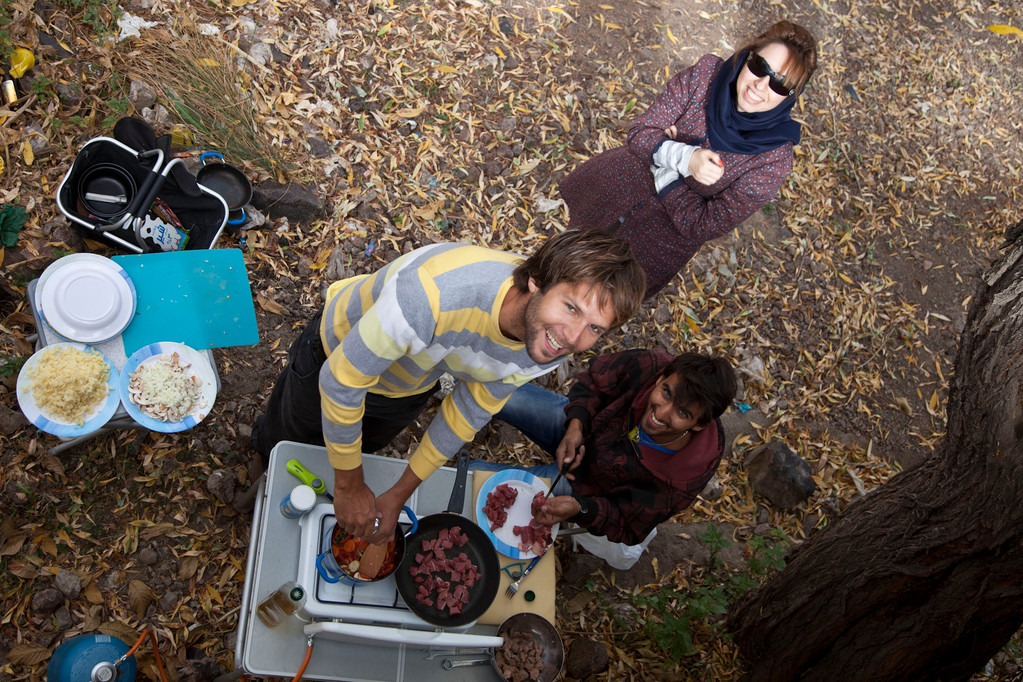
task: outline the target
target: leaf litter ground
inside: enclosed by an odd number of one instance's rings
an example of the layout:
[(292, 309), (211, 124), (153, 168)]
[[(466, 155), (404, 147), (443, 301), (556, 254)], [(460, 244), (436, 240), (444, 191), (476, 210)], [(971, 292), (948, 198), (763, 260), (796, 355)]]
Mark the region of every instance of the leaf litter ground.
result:
[[(291, 179), (315, 187), (328, 201), (332, 218), (303, 228), (282, 222), (221, 244), (244, 247), (260, 321), (261, 346), (216, 352), (223, 388), (210, 418), (190, 433), (165, 436), (117, 432), (57, 458), (44, 452), (53, 442), (25, 426), (3, 435), (0, 644), (9, 654), (0, 676), (37, 679), (61, 634), (121, 625), (125, 639), (152, 624), (173, 669), (204, 653), (229, 668), (250, 520), (210, 494), (204, 482), (217, 470), (232, 470), (243, 488), (251, 483), (244, 441), (297, 330), (333, 278), (371, 269), (418, 244), (451, 239), (527, 251), (568, 221), (555, 184), (582, 160), (622, 142), (628, 124), (674, 73), (708, 51), (729, 55), (751, 31), (784, 16), (808, 26), (821, 41), (821, 67), (795, 113), (805, 126), (794, 172), (774, 203), (731, 236), (705, 247), (671, 289), (604, 343), (601, 352), (647, 344), (724, 354), (745, 368), (743, 399), (755, 416), (719, 472), (724, 494), (680, 514), (678, 523), (712, 521), (742, 548), (762, 523), (798, 542), (863, 493), (926, 457), (942, 434), (948, 378), (976, 276), (995, 252), (1002, 230), (1015, 222), (1021, 160), (1019, 124), (1001, 112), (1020, 90), (1012, 72), (1023, 40), (985, 27), (1021, 24), (1018, 8), (998, 3), (745, 3), (471, 2), (338, 4), (295, 1), (212, 4), (198, 19), (221, 28), (220, 38), (243, 51), (259, 40), (272, 47), (272, 62), (239, 57), (240, 82), (276, 152), (293, 164)], [(697, 653), (674, 663), (642, 622), (664, 620), (649, 604), (628, 595), (678, 594), (668, 612), (685, 617), (686, 596), (725, 578), (719, 569), (655, 561), (652, 579), (639, 585), (603, 568), (560, 590), (558, 624), (569, 644), (584, 636), (602, 641), (611, 657), (606, 679), (737, 679), (743, 670), (729, 641), (711, 624), (691, 627)], [(70, 108), (36, 102), (1, 127), (7, 181), (3, 201), (28, 206), (32, 215), (17, 247), (24, 261), (41, 269), (58, 254), (46, 226), (57, 215), (51, 197), (78, 144), (96, 134), (107, 111), (98, 95)], [(792, 513), (768, 509), (749, 490), (742, 464), (751, 448), (774, 439), (784, 441), (812, 465), (819, 492)], [(111, 79), (139, 43), (97, 44), (71, 17), (62, 36), (101, 79)], [(63, 569), (80, 577), (82, 593), (54, 616), (33, 613), (31, 601)], [(33, 331), (23, 303), (4, 300), (4, 343), (8, 357), (28, 352), (22, 339)], [(494, 457), (533, 463), (536, 451), (483, 433), (476, 446)], [(166, 1), (128, 10), (166, 25), (181, 7)], [(24, 152), (29, 121), (39, 126), (49, 143), (36, 158)], [(70, 60), (39, 66), (52, 79), (72, 76)], [(573, 361), (547, 384), (563, 388), (584, 361)], [(313, 137), (327, 143), (328, 155), (315, 154)], [(575, 558), (561, 549), (562, 576)], [(256, 164), (246, 164), (253, 178), (266, 177)], [(16, 410), (10, 387), (3, 398)]]

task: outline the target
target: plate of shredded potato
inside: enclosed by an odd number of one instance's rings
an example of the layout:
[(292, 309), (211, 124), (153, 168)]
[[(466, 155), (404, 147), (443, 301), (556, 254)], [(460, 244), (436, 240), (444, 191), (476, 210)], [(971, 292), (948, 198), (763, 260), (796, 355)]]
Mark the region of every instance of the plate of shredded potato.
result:
[(119, 382), (120, 398), (130, 416), (144, 427), (153, 431), (169, 433), (190, 429), (204, 419), (215, 402), (217, 391), (217, 377), (209, 363), (198, 351), (184, 344), (171, 342), (159, 342), (145, 346), (134, 353), (122, 369)]
[(51, 344), (33, 354), (21, 369), (16, 388), (19, 405), (26, 418), (40, 430), (62, 437), (75, 437), (91, 433), (103, 427), (115, 413), (120, 403), (118, 391), (118, 371), (103, 353), (82, 343), (61, 343)]

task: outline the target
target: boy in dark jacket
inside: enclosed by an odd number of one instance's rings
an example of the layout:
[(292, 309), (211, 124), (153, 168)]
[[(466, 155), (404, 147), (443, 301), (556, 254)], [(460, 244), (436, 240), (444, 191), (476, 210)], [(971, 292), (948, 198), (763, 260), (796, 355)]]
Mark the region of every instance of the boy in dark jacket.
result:
[(530, 384), (519, 387), (497, 417), (514, 426), (554, 457), (559, 467), (567, 461), (569, 486), (559, 485), (534, 518), (548, 525), (569, 520), (610, 541), (632, 545), (640, 543), (658, 524), (691, 505), (713, 475), (723, 454), (724, 434), (719, 418), (736, 396), (736, 376), (727, 360), (689, 353), (673, 357), (665, 351), (636, 349), (594, 358), (588, 370), (578, 376), (567, 398)]

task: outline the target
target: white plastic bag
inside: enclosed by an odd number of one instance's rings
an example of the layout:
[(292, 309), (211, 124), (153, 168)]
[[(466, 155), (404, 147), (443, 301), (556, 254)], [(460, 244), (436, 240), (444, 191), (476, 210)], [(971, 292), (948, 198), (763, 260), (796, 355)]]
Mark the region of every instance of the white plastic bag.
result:
[(595, 536), (585, 533), (577, 535), (573, 538), (576, 548), (582, 547), (592, 554), (603, 559), (612, 567), (619, 570), (627, 570), (633, 567), (657, 533), (657, 529), (655, 527), (642, 542), (636, 545), (628, 545), (608, 540), (605, 536)]

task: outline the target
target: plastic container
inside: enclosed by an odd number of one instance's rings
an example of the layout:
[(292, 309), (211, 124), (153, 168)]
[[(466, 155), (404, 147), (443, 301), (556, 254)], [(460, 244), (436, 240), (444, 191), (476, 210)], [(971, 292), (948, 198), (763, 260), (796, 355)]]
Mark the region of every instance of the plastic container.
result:
[(299, 518), (310, 511), (315, 504), (316, 498), (316, 493), (310, 486), (302, 484), (297, 486), (284, 498), (280, 504), (281, 513), (285, 518), (294, 519)]
[(305, 590), (294, 581), (288, 581), (282, 585), (257, 606), (257, 617), (268, 627), (276, 627), (288, 617), (294, 615), (305, 603)]

